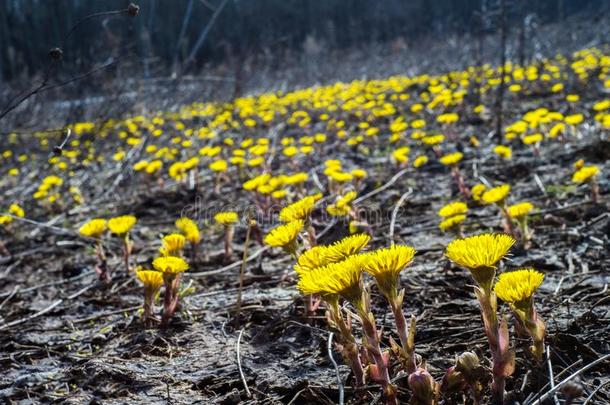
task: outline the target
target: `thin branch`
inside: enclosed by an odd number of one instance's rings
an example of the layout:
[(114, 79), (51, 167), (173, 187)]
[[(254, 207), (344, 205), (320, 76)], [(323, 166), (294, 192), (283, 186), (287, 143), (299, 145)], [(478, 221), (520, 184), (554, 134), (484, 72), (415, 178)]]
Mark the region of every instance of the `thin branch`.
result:
[(339, 391), (339, 405), (344, 405), (344, 387), (342, 383), (341, 377), (338, 365), (335, 360), (332, 353), (332, 344), (334, 333), (330, 332), (329, 334), (327, 348), (328, 355), (335, 370), (336, 377)]
[(252, 396), (250, 391), (242, 368), (240, 350), (240, 344), (244, 329), (242, 328), (239, 333), (236, 345), (236, 350), (237, 360), (240, 377), (248, 398)]
[(553, 388), (536, 400), (532, 405), (537, 405), (541, 404), (558, 390), (570, 381), (584, 372), (609, 358), (610, 358), (610, 354), (607, 354), (578, 370), (563, 380), (559, 383)]

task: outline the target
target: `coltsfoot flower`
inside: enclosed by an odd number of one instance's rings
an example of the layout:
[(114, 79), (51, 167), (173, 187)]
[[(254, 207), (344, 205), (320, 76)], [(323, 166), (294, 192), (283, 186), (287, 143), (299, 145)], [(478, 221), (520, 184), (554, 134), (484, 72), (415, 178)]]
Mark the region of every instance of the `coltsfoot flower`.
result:
[(374, 277), (381, 292), (389, 299), (393, 299), (397, 296), (399, 276), (401, 271), (411, 262), (416, 252), (414, 248), (409, 246), (395, 245), (388, 248), (378, 249), (369, 253), (363, 254), (362, 269)]
[(522, 202), (524, 203), (520, 203), (512, 205), (508, 207), (508, 212), (511, 217), (516, 219), (520, 219), (528, 214), (532, 211), (534, 207), (531, 203), (527, 202)]
[(466, 218), (466, 215), (455, 215), (453, 216), (448, 218), (444, 220), (439, 224), (439, 228), (444, 232), (452, 230), (457, 230), (455, 231), (459, 234), (460, 233), (459, 228)]
[(369, 242), (371, 238), (368, 234), (355, 234), (342, 239), (329, 245), (323, 246), (316, 246), (303, 252), (298, 258), (294, 268), (298, 275), (304, 272), (310, 271), (316, 268), (324, 266), (328, 264), (341, 261), (361, 251)]
[(228, 212), (220, 212), (214, 215), (214, 220), (219, 224), (225, 225), (225, 226), (233, 224), (237, 222), (238, 220), (238, 215), (236, 212), (230, 211), (226, 211)]
[(477, 283), (488, 290), (490, 289), (495, 273), (497, 263), (506, 255), (515, 242), (511, 236), (504, 234), (483, 234), (452, 241), (447, 247), (445, 254), (450, 260), (459, 265), (468, 269)]
[(449, 217), (456, 215), (462, 214), (466, 214), (468, 210), (467, 204), (457, 201), (459, 202), (453, 202), (445, 205), (438, 211), (438, 215), (444, 218)]
[(164, 257), (159, 257), (153, 260), (153, 266), (156, 270), (161, 272), (165, 274), (178, 274), (186, 271), (190, 268), (188, 264), (183, 258), (172, 256), (166, 256)]
[(455, 165), (461, 161), (464, 155), (460, 152), (455, 152), (453, 153), (447, 154), (441, 157), (440, 160), (441, 163), (448, 166)]
[(199, 229), (196, 223), (192, 220), (186, 217), (182, 217), (175, 221), (175, 226), (180, 230), (188, 241), (193, 245), (197, 245), (200, 241), (201, 238)]
[(164, 236), (162, 240), (162, 247), (160, 251), (163, 256), (181, 256), (182, 251), (186, 242), (186, 238), (181, 234), (174, 233)]
[(539, 288), (542, 283), (544, 278), (543, 274), (533, 269), (522, 269), (514, 271), (508, 272), (501, 274), (494, 288), (495, 292), (500, 299), (508, 303), (511, 309), (516, 316), (522, 327), (531, 337), (534, 345), (529, 348), (538, 361), (542, 361), (544, 352), (545, 324), (538, 316), (534, 307), (533, 298), (535, 291)]
[(136, 277), (141, 281), (144, 286), (144, 303), (143, 320), (146, 326), (151, 326), (150, 325), (154, 319), (154, 302), (157, 294), (164, 282), (162, 273), (154, 270), (140, 270), (136, 270)]
[(137, 221), (136, 217), (131, 215), (126, 215), (112, 218), (108, 221), (108, 228), (112, 233), (117, 235), (122, 236), (128, 233), (133, 227)]
[(104, 219), (96, 218), (90, 220), (84, 224), (79, 228), (79, 233), (84, 236), (98, 238), (106, 231), (107, 227), (107, 221)]
[(315, 205), (316, 200), (314, 196), (307, 196), (285, 207), (280, 211), (279, 216), (280, 221), (285, 222), (290, 222), (296, 220), (302, 220), (306, 221), (309, 216)]
[(540, 287), (544, 278), (543, 274), (533, 269), (521, 269), (500, 274), (497, 282), (493, 288), (499, 298), (508, 303), (520, 308), (528, 307), (536, 290)]
[(304, 220), (295, 220), (279, 226), (271, 230), (264, 238), (264, 243), (269, 246), (276, 247), (281, 247), (289, 253), (293, 255), (296, 254), (297, 247), (296, 244), (296, 240), (304, 225)]
[(484, 192), (481, 197), (482, 201), (488, 204), (503, 204), (510, 191), (510, 185), (504, 184), (499, 186), (492, 188)]
[(303, 294), (319, 294), (323, 296), (331, 294), (338, 295), (351, 302), (358, 307), (362, 299), (362, 287), (361, 283), (362, 261), (363, 259), (361, 255), (353, 255), (342, 261), (329, 264), (301, 274), (297, 287)]

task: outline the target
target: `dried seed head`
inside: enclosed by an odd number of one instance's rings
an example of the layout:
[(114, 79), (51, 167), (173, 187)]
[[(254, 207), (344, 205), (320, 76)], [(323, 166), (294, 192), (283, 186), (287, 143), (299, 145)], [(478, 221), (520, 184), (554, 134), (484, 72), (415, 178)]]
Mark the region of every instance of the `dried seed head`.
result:
[(51, 59), (57, 61), (62, 59), (63, 57), (63, 52), (60, 48), (56, 47), (57, 48), (53, 48), (49, 51), (49, 55)]
[(138, 15), (140, 8), (139, 6), (133, 3), (130, 3), (127, 9), (128, 16), (135, 17)]

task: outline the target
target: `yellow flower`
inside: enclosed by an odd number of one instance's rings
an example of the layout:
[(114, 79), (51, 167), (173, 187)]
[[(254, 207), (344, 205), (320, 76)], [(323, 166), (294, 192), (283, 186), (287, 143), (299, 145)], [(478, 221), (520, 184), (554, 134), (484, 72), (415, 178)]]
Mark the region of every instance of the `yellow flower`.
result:
[(567, 116), (564, 119), (565, 122), (570, 125), (577, 125), (581, 123), (584, 119), (584, 118), (583, 114), (575, 114)]
[(372, 252), (365, 254), (362, 261), (363, 270), (374, 277), (381, 292), (391, 301), (396, 297), (397, 293), (399, 274), (412, 260), (416, 252), (413, 247), (400, 245), (393, 245), (388, 248), (378, 249)]
[(485, 192), (486, 188), (485, 184), (479, 183), (478, 183), (471, 188), (471, 192), (473, 200), (476, 201), (480, 201), (483, 193)]
[(9, 208), (8, 212), (13, 215), (17, 217), (23, 218), (25, 215), (25, 213), (22, 207), (21, 207), (17, 204), (14, 203), (10, 205)]
[(422, 166), (428, 162), (428, 157), (423, 155), (421, 156), (416, 157), (413, 163), (414, 168), (418, 168)]
[(93, 219), (82, 225), (79, 229), (79, 233), (84, 236), (98, 238), (104, 233), (106, 229), (107, 223), (105, 219)]
[(192, 220), (186, 217), (183, 217), (176, 220), (175, 225), (184, 235), (186, 239), (192, 244), (197, 244), (200, 240), (200, 233), (197, 224)]
[(123, 235), (130, 231), (137, 221), (135, 216), (125, 215), (126, 216), (121, 216), (113, 218), (108, 221), (108, 227), (113, 234), (119, 235)]
[(446, 154), (440, 158), (440, 162), (444, 165), (454, 165), (458, 163), (462, 160), (463, 156), (464, 155), (460, 152), (456, 152), (454, 153)]
[(5, 215), (0, 215), (0, 225), (4, 225), (9, 224), (13, 221), (13, 218), (9, 216)]
[(441, 134), (437, 134), (439, 135), (432, 135), (426, 136), (422, 139), (423, 143), (429, 146), (432, 146), (437, 145), (443, 142), (445, 138), (445, 136)]
[(171, 256), (166, 256), (164, 257), (159, 257), (153, 260), (153, 267), (158, 271), (169, 274), (174, 274), (183, 272), (189, 269), (188, 263), (183, 259), (179, 257)]
[(226, 160), (220, 159), (210, 163), (209, 167), (212, 171), (217, 172), (224, 172), (228, 169), (228, 164)]
[(159, 289), (163, 284), (163, 273), (155, 270), (136, 270), (136, 277), (143, 283), (146, 288), (150, 288), (155, 291)]
[(575, 162), (574, 162), (573, 166), (574, 170), (578, 170), (584, 167), (585, 163), (584, 159), (580, 159)]
[(359, 252), (368, 244), (371, 238), (368, 234), (360, 234), (348, 236), (330, 245), (322, 246), (315, 246), (301, 254), (297, 260), (294, 269), (298, 274), (315, 269), (315, 268), (325, 266), (331, 263), (335, 263), (345, 259), (350, 256), (354, 255)]
[(353, 177), (353, 175), (349, 173), (346, 173), (338, 171), (333, 171), (328, 174), (328, 175), (331, 179), (339, 183), (343, 183), (347, 182), (352, 181)]
[(542, 134), (538, 133), (534, 134), (525, 136), (522, 138), (522, 142), (527, 145), (535, 144), (540, 142), (544, 139), (543, 138)]
[(348, 215), (351, 209), (351, 202), (356, 198), (357, 194), (355, 191), (351, 191), (338, 198), (335, 204), (330, 204), (332, 205), (327, 206), (327, 212), (334, 216), (344, 216)]
[(328, 246), (326, 253), (326, 259), (330, 262), (336, 262), (344, 259), (359, 252), (368, 244), (371, 238), (368, 234), (356, 234), (344, 238)]
[(530, 268), (531, 269), (522, 269), (514, 271), (502, 273), (499, 277), (497, 282), (494, 287), (495, 292), (499, 298), (508, 303), (521, 307), (525, 304), (529, 305), (532, 297), (537, 288), (542, 284), (544, 277), (542, 273)]
[(226, 211), (228, 212), (220, 212), (214, 215), (214, 220), (219, 224), (226, 226), (236, 223), (238, 220), (238, 215), (236, 212), (230, 211)]
[(279, 226), (273, 229), (264, 237), (264, 244), (274, 247), (282, 247), (292, 254), (296, 251), (296, 240), (304, 224), (303, 220), (295, 220)]
[(493, 148), (493, 152), (504, 159), (510, 159), (512, 156), (512, 152), (511, 148), (503, 145), (498, 145)]
[(464, 214), (469, 210), (466, 204), (462, 202), (453, 202), (444, 206), (438, 211), (438, 215), (442, 217), (451, 217), (460, 214)]
[(483, 234), (452, 241), (447, 247), (445, 254), (451, 261), (470, 270), (473, 277), (477, 283), (486, 289), (490, 289), (495, 273), (496, 265), (508, 252), (515, 242), (513, 238), (505, 234)]
[(357, 179), (362, 179), (366, 177), (367, 175), (367, 174), (366, 170), (362, 169), (353, 169), (351, 172), (352, 176)]
[(578, 183), (582, 183), (587, 182), (599, 174), (600, 171), (598, 167), (594, 165), (590, 166), (584, 166), (578, 170), (573, 174), (572, 181)]
[(519, 219), (525, 216), (534, 208), (532, 204), (528, 202), (522, 202), (524, 203), (520, 203), (512, 205), (508, 207), (508, 212), (510, 217)]
[(408, 154), (410, 150), (411, 149), (407, 146), (403, 147), (401, 147), (395, 150), (392, 154), (392, 156), (397, 162), (401, 163), (405, 163), (409, 160), (408, 158)]
[(173, 233), (168, 235), (164, 236), (162, 240), (162, 244), (161, 253), (165, 256), (179, 256), (184, 246), (186, 239), (182, 234)]
[(313, 196), (308, 196), (281, 209), (279, 216), (280, 221), (285, 222), (289, 222), (300, 219), (305, 220), (309, 215), (313, 209), (316, 201)]
[(361, 284), (362, 258), (359, 254), (349, 257), (345, 260), (339, 262), (331, 263), (325, 266), (316, 268), (311, 271), (303, 273), (300, 277), (297, 287), (303, 294), (308, 295), (312, 294), (331, 295), (340, 295), (357, 306), (361, 302), (362, 294)]
[(466, 216), (461, 214), (460, 214), (448, 218), (444, 220), (439, 224), (439, 228), (443, 231), (446, 231), (452, 229), (463, 222), (466, 218)]
[(505, 199), (508, 195), (510, 191), (510, 185), (504, 184), (499, 186), (492, 188), (488, 190), (482, 194), (481, 199), (487, 204), (491, 204), (495, 203), (502, 204)]

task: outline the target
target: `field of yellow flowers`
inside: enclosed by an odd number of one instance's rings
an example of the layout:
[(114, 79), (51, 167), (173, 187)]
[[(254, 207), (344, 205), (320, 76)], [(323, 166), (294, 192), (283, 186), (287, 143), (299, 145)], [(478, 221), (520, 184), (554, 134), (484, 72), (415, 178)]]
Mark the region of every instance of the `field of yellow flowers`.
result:
[[(224, 103), (208, 101), (150, 114), (95, 122), (78, 122), (64, 128), (5, 136), (0, 153), (0, 399), (41, 403), (316, 403), (509, 404), (610, 403), (609, 291), (610, 49), (606, 45), (523, 65), (473, 66), (464, 70), (343, 83), (254, 95)], [(498, 88), (505, 88), (501, 134), (496, 133)]]

